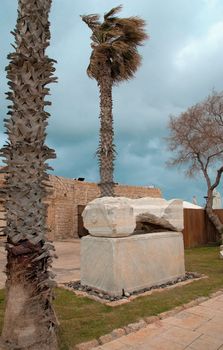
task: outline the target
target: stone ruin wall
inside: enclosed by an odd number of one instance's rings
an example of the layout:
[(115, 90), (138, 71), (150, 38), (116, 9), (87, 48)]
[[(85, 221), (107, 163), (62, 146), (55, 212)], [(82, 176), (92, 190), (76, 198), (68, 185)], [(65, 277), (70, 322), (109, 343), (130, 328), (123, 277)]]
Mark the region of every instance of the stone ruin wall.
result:
[[(47, 201), (48, 205), (48, 217), (47, 221), (50, 232), (48, 235), (48, 239), (53, 240), (64, 240), (74, 238), (78, 238), (78, 210), (79, 206), (84, 206), (89, 202), (99, 196), (99, 188), (97, 184), (83, 181), (81, 181), (50, 175), (50, 180), (53, 190)], [(137, 198), (149, 196), (152, 197), (161, 197), (161, 191), (157, 188), (150, 188), (137, 186), (117, 185), (115, 187), (115, 194), (118, 196), (122, 196), (130, 198)], [(4, 213), (2, 213), (3, 206), (0, 201), (0, 227), (4, 226)], [(0, 174), (0, 186), (3, 186), (4, 174)]]

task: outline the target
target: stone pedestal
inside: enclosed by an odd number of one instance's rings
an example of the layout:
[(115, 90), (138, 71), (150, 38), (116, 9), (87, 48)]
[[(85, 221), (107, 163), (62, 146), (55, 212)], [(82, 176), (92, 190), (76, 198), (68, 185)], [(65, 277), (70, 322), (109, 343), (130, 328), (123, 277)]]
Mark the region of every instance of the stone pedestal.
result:
[(133, 235), (128, 237), (118, 238), (96, 237), (86, 236), (81, 239), (81, 283), (105, 292), (112, 296), (119, 296), (123, 294), (123, 290), (126, 292), (131, 292), (167, 282), (175, 279), (184, 276), (185, 272), (184, 259), (184, 249), (182, 233), (168, 231), (137, 235)]

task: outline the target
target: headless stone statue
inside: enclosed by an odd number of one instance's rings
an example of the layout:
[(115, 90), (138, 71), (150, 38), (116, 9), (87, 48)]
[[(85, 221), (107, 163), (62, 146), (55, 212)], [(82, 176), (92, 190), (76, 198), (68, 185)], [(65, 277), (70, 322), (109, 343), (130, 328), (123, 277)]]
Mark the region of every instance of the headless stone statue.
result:
[(197, 202), (197, 199), (195, 195), (194, 194), (192, 201), (193, 204), (195, 205), (199, 204)]
[(221, 200), (221, 196), (219, 192), (215, 189), (213, 191), (213, 209), (221, 209), (222, 207)]

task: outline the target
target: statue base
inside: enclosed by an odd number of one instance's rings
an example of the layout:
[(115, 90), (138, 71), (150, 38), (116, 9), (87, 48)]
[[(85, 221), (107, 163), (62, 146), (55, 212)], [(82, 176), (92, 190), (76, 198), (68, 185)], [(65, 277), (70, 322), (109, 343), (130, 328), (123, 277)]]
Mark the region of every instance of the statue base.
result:
[(81, 239), (81, 284), (97, 289), (106, 293), (112, 296), (121, 296), (125, 292), (131, 292), (136, 291), (153, 286), (162, 284), (185, 275), (183, 234), (179, 232), (166, 231), (168, 232), (160, 232), (136, 235), (120, 238), (111, 238), (86, 236)]

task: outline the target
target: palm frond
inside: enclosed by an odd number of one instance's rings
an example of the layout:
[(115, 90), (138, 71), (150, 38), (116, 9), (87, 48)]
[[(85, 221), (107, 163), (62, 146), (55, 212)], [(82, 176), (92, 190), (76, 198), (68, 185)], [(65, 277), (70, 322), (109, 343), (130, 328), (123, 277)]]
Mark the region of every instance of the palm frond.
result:
[(91, 14), (89, 15), (80, 15), (81, 19), (85, 22), (92, 31), (97, 27), (101, 25), (100, 20), (99, 22), (100, 16), (97, 14)]
[(141, 57), (136, 48), (144, 43), (143, 42), (148, 38), (145, 28), (146, 24), (144, 20), (137, 16), (126, 18), (121, 18), (114, 16), (122, 9), (121, 5), (112, 9), (104, 15), (104, 21), (100, 24), (98, 15), (82, 16), (82, 20), (92, 29), (91, 44), (92, 49), (92, 53), (89, 66), (87, 72), (90, 77), (96, 79), (98, 82), (103, 64), (109, 65), (109, 69), (111, 73), (113, 83), (118, 83), (124, 80), (127, 80), (135, 76), (134, 74), (141, 63)]
[(110, 18), (112, 17), (121, 11), (123, 6), (121, 5), (120, 5), (116, 7), (111, 9), (109, 12), (105, 13), (104, 18), (105, 21)]
[(138, 17), (130, 17), (128, 18), (121, 18), (117, 20), (117, 24), (122, 30), (125, 36), (125, 41), (130, 43), (128, 44), (133, 45), (142, 45), (142, 44), (145, 40), (149, 38), (149, 37), (145, 31), (145, 28), (146, 22), (142, 19)]

